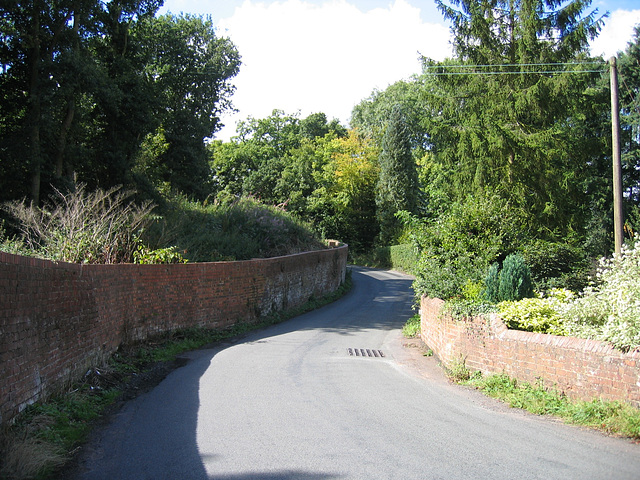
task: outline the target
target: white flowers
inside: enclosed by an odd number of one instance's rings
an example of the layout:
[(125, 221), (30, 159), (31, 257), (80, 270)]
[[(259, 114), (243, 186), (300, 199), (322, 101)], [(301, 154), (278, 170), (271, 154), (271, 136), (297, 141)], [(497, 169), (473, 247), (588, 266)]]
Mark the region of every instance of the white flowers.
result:
[(518, 302), (503, 302), (499, 305), (500, 315), (509, 326), (530, 331), (581, 337), (611, 342), (615, 346), (622, 349), (634, 349), (640, 347), (640, 237), (636, 236), (632, 246), (623, 247), (621, 254), (611, 259), (601, 259), (597, 274), (596, 285), (588, 287), (578, 296), (565, 289), (554, 289), (536, 298), (522, 300)]
[(625, 349), (640, 347), (640, 238), (636, 236), (632, 247), (623, 247), (621, 254), (611, 259), (601, 259), (597, 274), (598, 285), (586, 288), (582, 295), (574, 300), (562, 305), (560, 313), (564, 319), (568, 332), (573, 335), (612, 342), (617, 347)]

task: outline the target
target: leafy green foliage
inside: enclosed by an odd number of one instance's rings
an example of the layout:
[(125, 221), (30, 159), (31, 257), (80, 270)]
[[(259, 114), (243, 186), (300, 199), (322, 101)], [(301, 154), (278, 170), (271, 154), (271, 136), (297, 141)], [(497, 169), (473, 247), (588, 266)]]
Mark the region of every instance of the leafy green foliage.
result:
[(471, 379), (473, 375), (471, 371), (467, 368), (466, 363), (466, 358), (461, 355), (452, 360), (449, 364), (444, 367), (445, 372), (448, 378), (454, 382), (459, 383), (465, 382)]
[(587, 254), (583, 248), (568, 243), (547, 241), (538, 239), (530, 241), (522, 247), (522, 254), (526, 263), (530, 267), (532, 280), (535, 286), (535, 290), (542, 291), (552, 288), (567, 288), (573, 291), (580, 291), (588, 284), (588, 274), (591, 267)]
[(499, 263), (495, 262), (490, 265), (486, 278), (484, 282), (485, 288), (483, 293), (486, 300), (491, 303), (498, 303), (500, 300), (499, 292), (500, 284), (500, 268)]
[[(621, 135), (622, 149), (623, 184), (626, 188), (640, 184), (640, 51), (640, 26), (635, 26), (633, 39), (628, 44), (626, 49), (619, 57), (618, 65), (619, 71), (619, 83), (624, 87), (620, 89), (621, 123), (622, 129)], [(628, 220), (636, 231), (640, 231), (640, 225), (638, 221), (637, 210), (640, 203), (640, 193), (637, 188), (627, 188), (625, 198), (627, 204), (626, 209), (635, 211), (633, 217), (627, 214)]]
[(418, 261), (418, 253), (414, 245), (410, 244), (404, 244), (400, 245), (396, 245), (389, 247), (391, 268), (411, 274), (414, 270)]
[(546, 295), (535, 298), (526, 298), (516, 301), (504, 301), (498, 304), (498, 312), (509, 328), (540, 333), (545, 333), (557, 335), (566, 335), (568, 332), (562, 315), (563, 305), (575, 297), (573, 293), (565, 289), (552, 289)]
[(416, 278), (414, 289), (418, 295), (425, 295), (446, 300), (461, 296), (467, 282), (482, 284), (490, 264), (502, 258), (515, 249), (521, 234), (521, 221), (515, 211), (509, 209), (504, 201), (496, 198), (478, 198), (470, 197), (463, 201), (452, 204), (448, 212), (432, 220), (421, 220), (404, 212), (400, 215), (410, 232), (411, 241), (421, 253), (415, 272)]
[(445, 302), (442, 312), (444, 315), (448, 315), (455, 319), (461, 319), (470, 318), (478, 316), (488, 315), (497, 311), (497, 307), (493, 304), (488, 303), (480, 299), (474, 298), (464, 298), (456, 297)]
[(384, 245), (390, 245), (396, 243), (401, 233), (401, 224), (394, 214), (399, 211), (407, 211), (414, 214), (418, 214), (419, 187), (415, 161), (412, 156), (409, 133), (404, 115), (399, 105), (392, 109), (382, 143), (382, 150), (379, 158), (380, 170), (376, 193), (376, 214), (380, 227), (380, 242)]
[(307, 204), (308, 208), (305, 218), (312, 222), (325, 238), (336, 238), (348, 243), (351, 251), (361, 253), (371, 248), (380, 229), (376, 218), (375, 189), (379, 170), (377, 159), (378, 149), (371, 141), (354, 130), (349, 130), (346, 137), (336, 138), (327, 135), (322, 142), (317, 143), (315, 161), (314, 187)]
[(164, 248), (154, 249), (152, 250), (141, 244), (134, 253), (134, 261), (138, 264), (164, 264), (187, 263), (187, 261), (177, 249), (175, 246)]
[(297, 216), (314, 224), (317, 231), (327, 238), (338, 238), (356, 249), (370, 244), (377, 233), (375, 222), (370, 220), (375, 213), (371, 183), (371, 175), (377, 175), (370, 148), (353, 132), (348, 133), (335, 120), (327, 123), (325, 114), (317, 113), (302, 120), (275, 109), (270, 117), (262, 119), (249, 118), (238, 126), (238, 136), (228, 143), (214, 142), (210, 147), (214, 194), (219, 201), (228, 202), (239, 196), (252, 196), (267, 204), (280, 205)]
[(420, 315), (416, 314), (407, 320), (401, 331), (406, 338), (413, 338), (419, 336), (421, 325)]
[[(209, 174), (204, 140), (219, 129), (219, 114), (230, 107), (229, 97), (234, 91), (229, 81), (237, 73), (240, 62), (238, 52), (228, 39), (216, 37), (211, 20), (192, 16), (155, 15), (162, 2), (158, 0), (104, 1), (93, 0), (56, 2), (3, 2), (0, 11), (3, 35), (0, 41), (0, 92), (0, 148), (4, 152), (0, 169), (0, 202), (30, 197), (37, 204), (55, 188), (63, 190), (73, 183), (75, 177), (93, 188), (109, 189), (117, 185), (133, 185), (142, 181), (140, 170), (151, 175), (150, 181), (155, 183), (158, 177), (190, 195), (206, 196), (205, 186)], [(145, 159), (144, 169), (136, 168), (142, 142), (150, 136), (163, 133), (167, 148), (154, 152), (158, 157)]]

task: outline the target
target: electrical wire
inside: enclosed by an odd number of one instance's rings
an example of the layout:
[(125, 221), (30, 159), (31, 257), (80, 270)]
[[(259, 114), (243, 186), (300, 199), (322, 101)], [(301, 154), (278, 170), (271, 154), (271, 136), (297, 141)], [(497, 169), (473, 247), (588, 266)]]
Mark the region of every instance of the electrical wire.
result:
[[(602, 62), (583, 62), (579, 63), (574, 62), (570, 63), (537, 63), (515, 64), (459, 65), (427, 65), (422, 67), (425, 74), (437, 76), (462, 75), (512, 75), (535, 74), (552, 74), (575, 73), (601, 73), (606, 71), (606, 64)], [(499, 68), (545, 67), (567, 67), (590, 66), (595, 65), (604, 67), (599, 69), (574, 70), (551, 70), (547, 69), (542, 71), (530, 70), (507, 71), (497, 70)], [(488, 68), (494, 69), (489, 71), (465, 71), (451, 72), (443, 71), (431, 72), (428, 70), (465, 69), (483, 69)]]

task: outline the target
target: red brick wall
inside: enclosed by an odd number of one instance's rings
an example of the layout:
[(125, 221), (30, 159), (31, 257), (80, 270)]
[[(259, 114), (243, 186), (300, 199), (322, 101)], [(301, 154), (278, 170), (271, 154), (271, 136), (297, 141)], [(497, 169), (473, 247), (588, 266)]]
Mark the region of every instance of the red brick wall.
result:
[(469, 370), (498, 374), (504, 373), (513, 378), (532, 383), (543, 378), (545, 385), (553, 386), (572, 398), (588, 400), (595, 398), (610, 400), (624, 400), (640, 407), (640, 351), (623, 353), (604, 342), (576, 338), (509, 330), (501, 319), (494, 315), (454, 321), (450, 316), (440, 315), (443, 300), (422, 297), (421, 302), (421, 337), (445, 365), (464, 359)]
[(176, 265), (84, 265), (54, 262), (18, 256), (0, 252), (0, 423), (7, 423), (29, 404), (63, 387), (83, 375), (89, 367), (106, 359), (122, 344), (132, 343), (169, 330), (198, 326), (213, 328), (229, 326), (239, 321), (250, 321), (275, 311), (284, 311), (336, 290), (346, 277), (347, 246), (282, 257), (235, 262), (200, 263)]

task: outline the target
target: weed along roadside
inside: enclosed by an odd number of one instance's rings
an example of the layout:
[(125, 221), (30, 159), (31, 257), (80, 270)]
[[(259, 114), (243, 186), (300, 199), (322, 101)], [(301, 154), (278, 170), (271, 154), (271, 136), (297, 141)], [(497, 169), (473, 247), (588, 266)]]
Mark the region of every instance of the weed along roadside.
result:
[[(157, 265), (88, 265), (66, 264), (0, 253), (0, 268), (13, 272), (14, 287), (28, 290), (15, 298), (25, 299), (20, 311), (2, 313), (23, 330), (33, 348), (19, 350), (25, 358), (14, 359), (23, 371), (2, 377), (3, 433), (0, 478), (28, 478), (38, 471), (51, 472), (69, 455), (85, 435), (88, 427), (109, 404), (153, 385), (179, 364), (173, 357), (180, 352), (239, 335), (251, 329), (271, 324), (333, 300), (345, 292), (350, 282), (346, 267), (347, 246), (269, 259), (201, 264)], [(65, 308), (47, 305), (55, 318), (44, 316), (43, 302), (56, 299)], [(25, 456), (25, 451), (41, 451), (45, 466), (34, 464), (35, 453)], [(18, 342), (17, 336), (3, 335), (1, 342)], [(32, 472), (21, 477), (11, 472), (22, 469)], [(141, 311), (148, 311), (147, 322), (142, 324)], [(191, 295), (181, 294), (180, 284), (189, 289)], [(41, 293), (48, 288), (55, 292), (56, 296)], [(92, 331), (79, 331), (79, 325), (84, 325)], [(59, 340), (60, 344), (44, 340), (51, 337)], [(223, 310), (235, 306), (235, 312)], [(30, 313), (32, 325), (25, 319)], [(195, 296), (199, 302), (188, 302)], [(63, 357), (69, 364), (62, 365)]]

